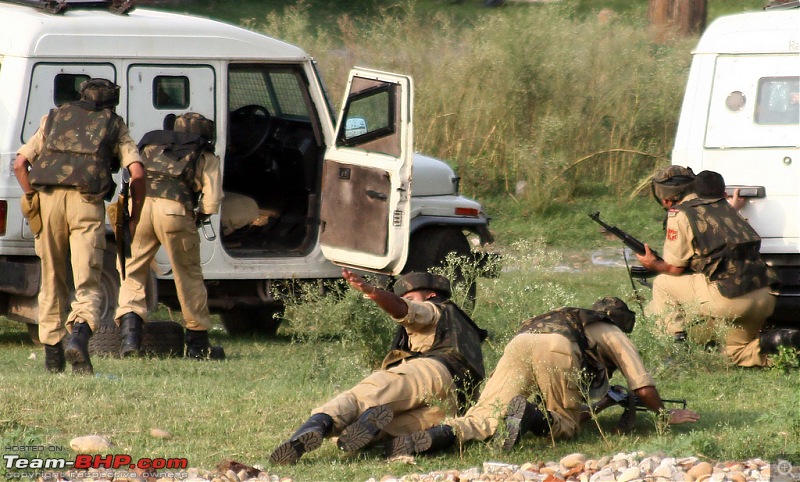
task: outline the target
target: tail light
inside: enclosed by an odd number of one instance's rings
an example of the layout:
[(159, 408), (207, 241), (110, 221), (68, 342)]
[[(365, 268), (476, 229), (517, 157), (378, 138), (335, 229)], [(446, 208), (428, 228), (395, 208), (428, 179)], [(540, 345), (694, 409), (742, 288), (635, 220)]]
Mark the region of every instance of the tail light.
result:
[(478, 209), (472, 208), (457, 207), (456, 209), (455, 207), (455, 215), (464, 216), (478, 217), (480, 213)]
[(4, 236), (6, 234), (7, 220), (7, 209), (8, 203), (3, 199), (0, 203), (0, 236)]

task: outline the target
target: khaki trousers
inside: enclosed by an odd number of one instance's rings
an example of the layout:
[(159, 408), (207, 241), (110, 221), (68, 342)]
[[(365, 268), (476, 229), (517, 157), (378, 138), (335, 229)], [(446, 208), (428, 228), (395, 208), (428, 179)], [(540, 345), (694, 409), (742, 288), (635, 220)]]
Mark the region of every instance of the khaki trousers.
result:
[(553, 418), (551, 432), (554, 437), (571, 437), (578, 432), (582, 397), (574, 376), (580, 369), (578, 347), (563, 336), (556, 334), (542, 334), (527, 333), (518, 335), (509, 342), (494, 371), (487, 382), (477, 403), (462, 417), (446, 421), (452, 427), (461, 441), (488, 439), (496, 433), (500, 420), (505, 419), (509, 402), (516, 396), (522, 395), (528, 398), (535, 394), (540, 395)]
[(387, 370), (376, 371), (349, 390), (340, 394), (325, 404), (312, 410), (312, 414), (324, 413), (334, 418), (334, 434), (338, 434), (347, 426), (355, 422), (364, 411), (378, 405), (386, 405), (394, 411), (394, 418), (384, 430), (388, 434), (395, 436), (428, 429), (442, 422), (446, 416), (455, 414), (457, 403), (456, 388), (449, 370), (440, 362), (430, 358), (413, 358)]
[[(105, 239), (105, 213), (103, 201), (87, 203), (76, 189), (55, 188), (39, 192), (40, 206), (43, 228), (35, 240), (35, 250), (41, 261), (41, 281), (38, 297), (39, 339), (43, 344), (54, 345), (61, 341), (75, 322), (86, 322), (94, 332), (98, 328), (100, 314), (99, 309), (102, 297), (100, 287)], [(67, 261), (71, 263), (73, 284), (75, 289), (75, 298), (64, 323), (64, 314), (68, 311), (69, 293), (66, 270)]]
[[(681, 331), (686, 331), (692, 336), (695, 332), (701, 338), (710, 338), (715, 321), (724, 321), (732, 324), (725, 341), (725, 353), (732, 362), (742, 367), (763, 366), (767, 364), (766, 356), (760, 353), (758, 335), (765, 321), (773, 312), (776, 300), (767, 286), (736, 298), (727, 298), (721, 295), (715, 285), (708, 282), (704, 274), (695, 273), (681, 276), (659, 275), (653, 281), (652, 300), (644, 312), (649, 316), (657, 316), (661, 327), (668, 333), (672, 334)], [(707, 323), (703, 323), (698, 326), (690, 326), (686, 324), (686, 318), (692, 319), (693, 314), (711, 318)]]
[(119, 305), (115, 317), (118, 324), (121, 316), (132, 311), (147, 321), (147, 306), (145, 289), (150, 266), (160, 246), (164, 246), (171, 264), (177, 294), (186, 328), (190, 330), (207, 330), (210, 326), (210, 315), (207, 303), (207, 291), (203, 281), (203, 275), (200, 263), (200, 243), (199, 234), (195, 225), (193, 212), (187, 210), (178, 202), (165, 199), (147, 197), (145, 201), (131, 247), (131, 258), (126, 261), (126, 279), (122, 281), (119, 296)]

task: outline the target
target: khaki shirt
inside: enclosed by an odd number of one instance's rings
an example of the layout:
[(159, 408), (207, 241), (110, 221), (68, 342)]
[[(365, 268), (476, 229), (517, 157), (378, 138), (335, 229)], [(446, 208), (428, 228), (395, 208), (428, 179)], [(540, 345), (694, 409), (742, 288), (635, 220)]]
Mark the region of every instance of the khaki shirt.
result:
[(441, 315), (440, 308), (430, 301), (418, 302), (402, 299), (408, 305), (408, 312), (406, 316), (402, 318), (393, 318), (395, 322), (403, 326), (408, 334), (409, 340), (409, 347), (412, 351), (419, 352), (424, 352), (429, 350), (432, 346), (435, 340), (436, 328)]
[[(684, 212), (673, 209), (669, 209), (667, 217), (666, 236), (662, 256), (665, 262), (677, 267), (687, 267), (691, 258), (695, 255), (694, 242), (694, 235), (687, 216)], [(691, 194), (682, 199), (682, 202), (697, 198), (696, 194)]]
[(606, 368), (619, 368), (626, 380), (628, 387), (631, 391), (648, 386), (655, 386), (655, 381), (644, 366), (637, 349), (627, 336), (615, 326), (605, 322), (597, 322), (586, 325), (585, 331), (589, 346), (589, 356), (595, 357)]
[(216, 155), (211, 152), (205, 151), (201, 157), (197, 160), (195, 176), (195, 186), (202, 195), (200, 198), (198, 208), (200, 212), (207, 214), (214, 214), (218, 213), (223, 195), (222, 191), (220, 167), (220, 160)]
[[(137, 147), (130, 135), (128, 127), (120, 117), (117, 117), (119, 138), (113, 147), (113, 152), (120, 160), (122, 167), (127, 167), (132, 164), (141, 161)], [(41, 118), (39, 128), (29, 140), (18, 150), (17, 154), (23, 156), (31, 164), (37, 161), (44, 148), (45, 142), (44, 129), (48, 116), (47, 114)]]

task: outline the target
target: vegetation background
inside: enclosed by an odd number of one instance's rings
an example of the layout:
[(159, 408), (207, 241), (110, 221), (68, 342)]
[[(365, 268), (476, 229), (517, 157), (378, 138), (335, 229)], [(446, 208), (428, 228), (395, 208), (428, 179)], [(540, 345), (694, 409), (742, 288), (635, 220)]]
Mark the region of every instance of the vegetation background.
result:
[[(493, 334), (484, 347), (487, 368), (492, 369), (522, 319), (564, 305), (586, 305), (609, 293), (625, 298), (639, 311), (617, 244), (602, 237), (585, 214), (601, 209), (604, 218), (659, 247), (663, 212), (642, 189), (655, 168), (667, 164), (695, 38), (671, 38), (656, 43), (647, 31), (645, 0), (565, 0), (554, 3), (508, 2), (504, 8), (484, 8), (479, 0), (356, 1), (182, 1), (158, 3), (158, 7), (220, 18), (298, 44), (316, 57), (333, 98), (338, 104), (347, 72), (354, 65), (411, 73), (416, 85), (416, 145), (420, 151), (448, 160), (461, 176), (463, 193), (481, 200), (491, 217), (497, 250), (507, 255), (500, 277), (481, 280), (473, 317)], [(67, 445), (73, 437), (97, 433), (111, 438), (114, 452), (140, 457), (187, 458), (192, 466), (210, 470), (223, 459), (232, 459), (302, 481), (349, 481), (480, 465), (486, 459), (515, 463), (556, 459), (577, 451), (592, 457), (638, 450), (717, 461), (800, 453), (800, 373), (792, 356), (777, 357), (775, 369), (745, 370), (727, 365), (719, 354), (692, 343), (679, 348), (653, 328), (653, 322), (641, 316), (633, 335), (665, 398), (685, 398), (702, 416), (700, 423), (665, 430), (644, 414), (631, 435), (611, 435), (619, 410), (610, 409), (573, 440), (555, 442), (529, 437), (511, 454), (500, 453), (492, 442), (469, 444), (459, 451), (418, 459), (415, 465), (384, 462), (379, 448), (347, 456), (328, 443), (293, 467), (268, 467), (269, 452), (307, 418), (311, 409), (359, 381), (374, 368), (393, 331), (386, 318), (366, 301), (339, 284), (338, 296), (323, 298), (307, 293), (300, 304), (290, 304), (277, 338), (230, 339), (218, 326), (211, 334), (229, 353), (226, 362), (200, 363), (182, 359), (95, 360), (95, 378), (44, 374), (41, 349), (32, 346), (18, 323), (0, 319), (0, 441), (5, 452), (29, 457), (42, 455), (12, 450), (24, 444), (63, 447), (45, 455), (73, 457)], [(711, 0), (709, 17), (762, 8), (762, 0)], [(170, 440), (150, 437), (151, 427), (172, 432)], [(160, 317), (179, 317), (164, 310)]]

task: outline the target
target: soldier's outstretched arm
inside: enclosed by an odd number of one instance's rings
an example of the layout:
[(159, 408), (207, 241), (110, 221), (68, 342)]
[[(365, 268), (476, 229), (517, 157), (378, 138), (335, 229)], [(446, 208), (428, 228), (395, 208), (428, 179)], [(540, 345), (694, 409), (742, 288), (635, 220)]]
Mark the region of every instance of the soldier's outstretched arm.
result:
[(343, 267), (342, 273), (345, 280), (347, 280), (351, 287), (365, 294), (366, 297), (372, 300), (382, 309), (393, 318), (404, 318), (408, 313), (408, 306), (404, 300), (393, 293), (379, 288), (366, 281), (359, 275)]
[[(648, 409), (658, 413), (665, 409), (663, 402), (657, 390), (654, 386), (646, 386), (633, 391), (635, 394)], [(675, 425), (675, 424), (690, 423), (698, 421), (700, 417), (698, 413), (687, 409), (668, 409), (670, 416), (669, 423)]]

